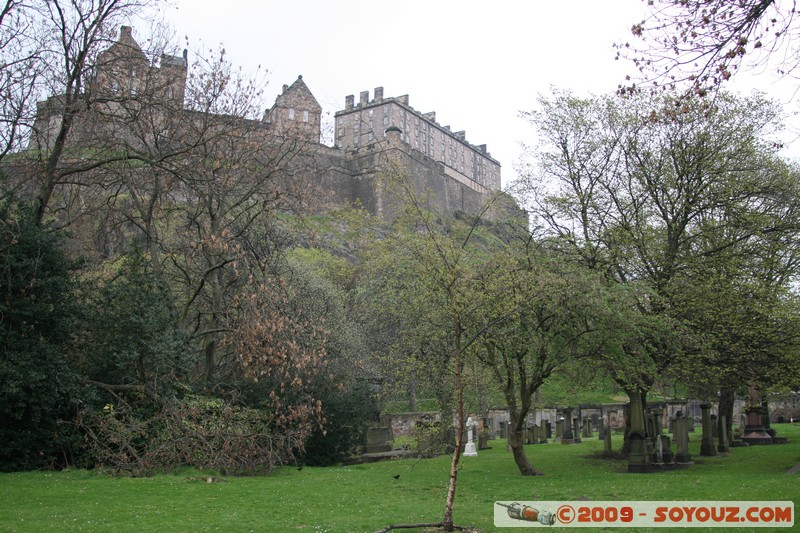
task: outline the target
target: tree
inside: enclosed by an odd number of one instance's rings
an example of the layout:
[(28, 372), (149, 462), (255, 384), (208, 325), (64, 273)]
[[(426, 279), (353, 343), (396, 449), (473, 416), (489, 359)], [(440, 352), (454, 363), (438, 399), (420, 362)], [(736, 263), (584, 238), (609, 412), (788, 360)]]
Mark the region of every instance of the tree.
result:
[[(70, 138), (79, 115), (96, 104), (91, 89), (98, 53), (118, 24), (135, 15), (152, 2), (148, 0), (107, 0), (91, 1), (35, 0), (31, 2), (6, 2), (0, 22), (0, 46), (11, 55), (3, 61), (3, 81), (5, 92), (4, 116), (0, 118), (4, 127), (0, 137), (4, 140), (3, 153), (21, 147), (25, 140), (30, 140), (35, 151), (35, 195), (38, 203), (37, 218), (41, 223), (50, 209), (57, 188), (72, 182), (75, 175), (101, 166), (108, 161), (91, 158), (78, 161), (74, 157), (65, 165), (65, 152), (70, 146)], [(37, 113), (53, 119), (35, 124), (32, 112), (37, 100), (54, 94)], [(106, 156), (109, 161), (120, 160), (118, 156)], [(49, 140), (45, 143), (41, 142), (44, 136)]]
[(528, 460), (524, 447), (524, 433), (534, 396), (544, 382), (555, 372), (575, 362), (601, 353), (608, 323), (604, 317), (615, 303), (604, 301), (608, 298), (603, 279), (583, 266), (563, 262), (546, 251), (544, 243), (535, 243), (525, 231), (520, 244), (514, 243), (494, 257), (499, 268), (489, 270), (491, 275), (483, 279), (483, 290), (479, 293), (483, 318), (487, 324), (480, 339), (477, 357), (481, 363), (489, 368), (506, 401), (509, 414), (509, 431), (508, 442), (521, 475), (542, 474)]
[[(641, 47), (628, 43), (617, 45), (619, 56), (632, 60), (642, 75), (642, 85), (673, 86), (687, 84), (691, 92), (704, 96), (710, 91), (716, 91), (750, 60), (753, 65), (766, 64), (772, 58), (781, 57), (774, 66), (779, 75), (791, 75), (800, 62), (795, 22), (796, 10), (793, 2), (782, 2), (774, 0), (745, 0), (733, 2), (722, 0), (648, 0), (648, 18), (632, 26), (632, 35), (643, 42)], [(634, 85), (622, 90), (633, 90)]]
[(161, 404), (174, 395), (176, 385), (186, 379), (191, 364), (189, 337), (180, 329), (169, 290), (160, 284), (149, 268), (145, 258), (140, 252), (117, 260), (86, 282), (83, 305), (86, 309), (81, 326), (76, 334), (75, 356), (77, 369), (81, 371), (85, 382), (105, 390), (112, 390), (119, 387), (136, 390)]
[(67, 259), (64, 235), (37, 224), (35, 207), (16, 202), (7, 197), (0, 200), (0, 272), (3, 281), (0, 285), (0, 347), (3, 353), (0, 364), (0, 470), (27, 469), (69, 463), (73, 436), (68, 421), (72, 418), (79, 397), (78, 378), (66, 356), (72, 331), (71, 324), (77, 309), (74, 303), (71, 276), (77, 264)]
[[(558, 92), (552, 99), (541, 99), (542, 111), (528, 115), (538, 128), (544, 143), (526, 183), (533, 210), (565, 247), (570, 256), (606, 273), (609, 279), (624, 284), (643, 284), (646, 289), (639, 300), (640, 311), (656, 319), (655, 329), (634, 343), (632, 352), (646, 355), (651, 361), (636, 380), (629, 369), (615, 377), (640, 404), (653, 380), (673, 365), (683, 353), (701, 348), (700, 340), (687, 335), (692, 325), (679, 297), (687, 291), (683, 281), (686, 272), (733, 254), (758, 258), (766, 264), (775, 264), (776, 252), (789, 260), (778, 278), (788, 282), (796, 272), (794, 236), (798, 230), (796, 196), (789, 192), (797, 186), (794, 172), (775, 156), (775, 146), (768, 138), (779, 111), (759, 97), (739, 99), (721, 93), (711, 109), (703, 101), (665, 96), (653, 102), (643, 96), (582, 99)], [(677, 327), (675, 335), (664, 335), (666, 321)], [(704, 334), (702, 326), (693, 333)]]
[(464, 383), (465, 363), (480, 334), (473, 326), (480, 323), (476, 317), (481, 311), (474, 292), (478, 285), (479, 272), (490, 264), (486, 243), (479, 228), (485, 211), (463, 222), (442, 217), (428, 210), (425, 191), (416, 191), (399, 170), (388, 160), (382, 184), (388, 197), (397, 199), (395, 216), (380, 228), (380, 257), (387, 259), (379, 262), (391, 279), (391, 289), (397, 291), (396, 306), (401, 307), (401, 328), (398, 332), (402, 355), (414, 354), (408, 347), (412, 345), (425, 348), (415, 354), (432, 361), (431, 368), (440, 376), (446, 376), (447, 392), (451, 392), (455, 423), (455, 448), (452, 455), (443, 521), (434, 525), (451, 531), (455, 527), (453, 515), (465, 426)]

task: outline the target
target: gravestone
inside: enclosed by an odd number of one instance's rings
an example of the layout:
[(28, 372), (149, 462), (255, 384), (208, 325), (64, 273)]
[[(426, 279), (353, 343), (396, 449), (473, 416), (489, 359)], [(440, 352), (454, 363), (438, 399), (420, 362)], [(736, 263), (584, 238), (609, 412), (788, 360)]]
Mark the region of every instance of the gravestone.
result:
[(550, 439), (553, 437), (552, 432), (552, 426), (551, 422), (548, 420), (544, 422), (545, 426), (545, 437), (546, 439)]
[(631, 394), (631, 401), (628, 405), (629, 418), (630, 422), (630, 430), (628, 436), (630, 445), (628, 472), (647, 472), (652, 471), (651, 456), (648, 452), (648, 445), (647, 441), (648, 437), (641, 395), (637, 394)]
[(675, 462), (679, 464), (691, 464), (691, 456), (689, 452), (689, 446), (688, 425), (691, 421), (683, 418), (682, 412), (678, 411), (675, 416), (674, 427), (674, 431), (673, 435), (675, 440), (676, 446)]
[(387, 452), (392, 450), (393, 435), (391, 426), (375, 426), (367, 428), (363, 438), (362, 453), (366, 454)]
[(773, 437), (767, 432), (765, 425), (765, 411), (762, 406), (756, 405), (750, 405), (746, 412), (746, 419), (744, 431), (741, 438), (743, 442), (749, 445), (773, 444)]
[(603, 437), (604, 443), (604, 454), (608, 455), (612, 454), (612, 442), (611, 438), (612, 434), (610, 423), (604, 427)]
[(564, 434), (564, 429), (565, 425), (563, 419), (559, 419), (556, 423), (556, 438), (558, 439), (562, 439)]
[(524, 443), (527, 444), (532, 444), (534, 441), (533, 430), (534, 429), (529, 426), (524, 429)]
[(573, 438), (574, 443), (581, 443), (581, 438), (579, 435), (581, 434), (580, 423), (580, 418), (576, 417), (572, 419), (572, 423), (574, 439)]
[(561, 444), (573, 444), (580, 441), (576, 437), (574, 431), (574, 427), (572, 417), (572, 408), (568, 407), (564, 409), (563, 432), (561, 439)]
[(711, 405), (707, 403), (702, 403), (700, 407), (702, 411), (702, 432), (700, 452), (700, 456), (713, 456), (717, 455), (716, 449), (714, 445), (713, 434), (713, 425), (712, 416), (710, 412)]
[(475, 421), (472, 417), (468, 417), (466, 424), (468, 434), (467, 439), (467, 443), (464, 452), (463, 456), (473, 457), (478, 455), (474, 441), (474, 437), (475, 429), (477, 425)]
[(669, 433), (674, 434), (674, 419), (677, 412), (684, 412), (684, 407), (686, 404), (686, 400), (676, 399), (670, 399), (665, 402), (666, 416), (668, 420), (669, 425), (668, 430)]
[(584, 418), (583, 421), (583, 430), (582, 437), (586, 438), (590, 438), (593, 436), (592, 431), (592, 426), (591, 428), (592, 421), (588, 418)]
[(671, 448), (671, 439), (666, 435), (662, 435), (662, 428), (661, 424), (664, 411), (661, 407), (656, 407), (651, 410), (653, 421), (653, 428), (656, 441), (656, 450), (657, 462), (668, 465), (674, 462), (674, 457)]

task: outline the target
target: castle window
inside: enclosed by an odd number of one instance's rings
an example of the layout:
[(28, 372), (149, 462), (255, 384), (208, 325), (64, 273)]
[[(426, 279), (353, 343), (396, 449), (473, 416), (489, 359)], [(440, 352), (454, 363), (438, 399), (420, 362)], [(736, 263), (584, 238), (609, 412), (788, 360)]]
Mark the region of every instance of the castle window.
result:
[(290, 107), (288, 115), (290, 121), (295, 119), (295, 109)]
[(388, 105), (384, 105), (383, 107), (383, 111), (384, 115), (388, 114), (389, 110), (389, 106)]
[(303, 113), (303, 122), (308, 122), (309, 118), (309, 112), (306, 110), (304, 110)]
[(389, 122), (389, 118), (388, 116), (384, 116), (383, 119), (383, 125), (386, 126), (387, 126)]

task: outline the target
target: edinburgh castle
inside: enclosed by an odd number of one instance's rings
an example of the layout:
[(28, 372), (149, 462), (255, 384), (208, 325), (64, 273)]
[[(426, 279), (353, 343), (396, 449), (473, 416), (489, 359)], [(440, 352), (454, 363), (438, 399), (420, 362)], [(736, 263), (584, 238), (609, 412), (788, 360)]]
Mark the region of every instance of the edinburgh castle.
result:
[[(347, 95), (343, 109), (335, 113), (332, 147), (322, 143), (322, 109), (301, 76), (284, 88), (260, 120), (240, 118), (245, 114), (236, 108), (204, 109), (186, 105), (188, 64), (187, 52), (180, 56), (162, 54), (158, 60), (149, 58), (134, 38), (130, 27), (122, 26), (117, 41), (99, 54), (90, 90), (93, 105), (75, 113), (70, 144), (110, 153), (132, 152), (146, 154), (145, 158), (169, 161), (162, 153), (179, 153), (192, 143), (192, 135), (217, 129), (232, 138), (239, 138), (263, 153), (271, 168), (280, 168), (281, 189), (312, 213), (331, 207), (358, 204), (374, 214), (385, 214), (392, 202), (378, 183), (380, 175), (390, 172), (401, 173), (417, 192), (424, 193), (431, 209), (448, 213), (477, 213), (493, 198), (501, 197), (501, 164), (489, 154), (486, 145), (476, 146), (467, 141), (465, 133), (437, 123), (435, 112), (421, 113), (411, 107), (408, 95), (385, 98), (382, 87), (360, 93), (358, 100)], [(53, 149), (63, 116), (58, 111), (64, 107), (63, 97), (57, 95), (40, 104), (28, 149), (42, 151)]]

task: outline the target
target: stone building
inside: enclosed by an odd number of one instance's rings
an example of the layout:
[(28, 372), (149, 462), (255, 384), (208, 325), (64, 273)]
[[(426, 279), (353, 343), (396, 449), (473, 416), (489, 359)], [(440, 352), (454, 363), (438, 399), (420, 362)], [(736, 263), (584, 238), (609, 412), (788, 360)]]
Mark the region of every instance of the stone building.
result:
[(369, 91), (361, 91), (359, 102), (355, 103), (353, 94), (345, 98), (345, 108), (335, 114), (335, 147), (342, 149), (353, 149), (373, 143), (386, 137), (386, 133), (391, 127), (399, 132), (399, 139), (415, 150), (444, 165), (446, 175), (481, 193), (499, 190), (501, 185), (501, 165), (488, 153), (486, 145), (474, 146), (468, 142), (464, 131), (452, 132), (450, 126), (441, 126), (436, 120), (436, 112), (420, 113), (410, 106), (408, 95), (384, 98), (384, 87), (376, 87), (373, 99), (369, 101)]
[[(150, 59), (134, 38), (131, 27), (122, 26), (116, 42), (99, 54), (95, 75), (89, 87), (86, 109), (70, 133), (72, 145), (93, 143), (118, 152), (128, 147), (152, 150), (181, 142), (180, 136), (198, 122), (217, 122), (220, 129), (236, 120), (246, 126), (248, 142), (260, 144), (266, 152), (290, 138), (294, 144), (297, 163), (291, 171), (293, 186), (303, 187), (316, 197), (304, 201), (310, 211), (357, 203), (374, 213), (389, 214), (393, 200), (380, 184), (380, 178), (389, 171), (401, 174), (417, 191), (426, 195), (431, 209), (443, 212), (478, 212), (486, 202), (500, 195), (501, 166), (488, 152), (485, 145), (475, 146), (467, 142), (464, 131), (454, 131), (437, 123), (435, 113), (419, 113), (410, 106), (408, 96), (384, 97), (383, 88), (377, 87), (371, 101), (368, 91), (362, 92), (358, 104), (352, 95), (346, 97), (344, 109), (335, 113), (335, 142), (333, 147), (321, 144), (322, 108), (300, 75), (291, 85), (284, 85), (273, 106), (258, 120), (211, 114), (188, 109), (186, 103), (188, 60), (186, 51), (180, 56), (163, 55)], [(64, 108), (58, 95), (40, 103), (30, 143), (32, 149), (43, 151), (52, 145)], [(135, 121), (144, 116), (150, 131), (141, 131)], [(507, 198), (501, 204), (520, 215), (515, 203)]]
[(264, 115), (263, 121), (272, 125), (274, 134), (282, 134), (296, 135), (304, 140), (319, 144), (321, 135), (321, 119), (322, 109), (300, 75), (291, 86), (283, 85), (281, 94), (277, 97), (274, 105)]

